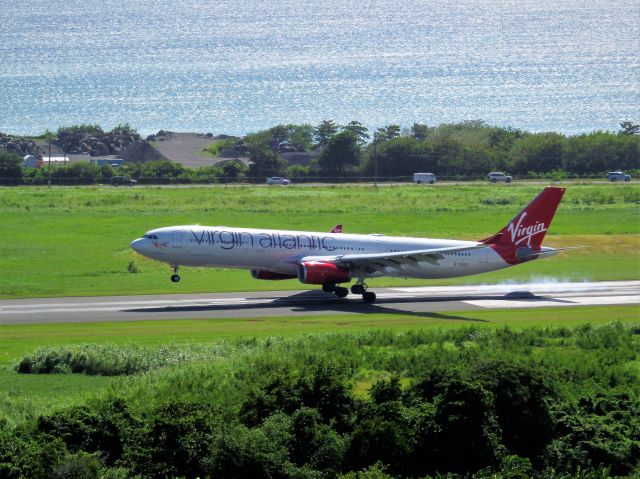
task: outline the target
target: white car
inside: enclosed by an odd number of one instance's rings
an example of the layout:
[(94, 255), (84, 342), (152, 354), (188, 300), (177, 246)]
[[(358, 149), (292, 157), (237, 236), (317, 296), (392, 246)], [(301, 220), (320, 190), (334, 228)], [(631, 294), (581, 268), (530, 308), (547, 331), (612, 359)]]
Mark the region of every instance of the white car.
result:
[(487, 175), (487, 179), (492, 183), (501, 182), (509, 183), (512, 181), (513, 177), (505, 174), (506, 173), (498, 172), (491, 172)]
[(290, 184), (290, 180), (280, 177), (271, 177), (266, 179), (266, 183), (269, 185), (288, 185)]
[(608, 173), (608, 180), (612, 182), (621, 181), (629, 182), (631, 179), (630, 175), (625, 174), (621, 171), (614, 171)]
[(425, 183), (426, 184), (434, 184), (437, 180), (436, 176), (432, 173), (414, 173), (413, 176), (413, 182), (419, 184)]

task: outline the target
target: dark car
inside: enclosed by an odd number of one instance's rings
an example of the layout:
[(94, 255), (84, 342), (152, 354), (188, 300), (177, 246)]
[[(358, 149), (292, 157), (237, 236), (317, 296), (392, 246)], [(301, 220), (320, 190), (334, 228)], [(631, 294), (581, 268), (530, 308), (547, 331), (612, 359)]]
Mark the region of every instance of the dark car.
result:
[(621, 181), (628, 182), (631, 180), (631, 176), (621, 171), (613, 171), (608, 173), (608, 180), (612, 182)]
[(111, 184), (114, 186), (125, 185), (129, 186), (133, 186), (137, 184), (137, 180), (134, 179), (129, 177), (123, 176), (115, 176), (111, 178)]

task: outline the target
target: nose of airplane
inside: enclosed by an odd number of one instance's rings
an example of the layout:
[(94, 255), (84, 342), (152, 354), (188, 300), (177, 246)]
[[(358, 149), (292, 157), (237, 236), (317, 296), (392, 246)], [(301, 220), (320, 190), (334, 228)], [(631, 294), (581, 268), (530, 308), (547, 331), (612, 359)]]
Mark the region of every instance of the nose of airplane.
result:
[(135, 240), (130, 243), (131, 248), (135, 251), (142, 254), (143, 252), (144, 239), (140, 238)]

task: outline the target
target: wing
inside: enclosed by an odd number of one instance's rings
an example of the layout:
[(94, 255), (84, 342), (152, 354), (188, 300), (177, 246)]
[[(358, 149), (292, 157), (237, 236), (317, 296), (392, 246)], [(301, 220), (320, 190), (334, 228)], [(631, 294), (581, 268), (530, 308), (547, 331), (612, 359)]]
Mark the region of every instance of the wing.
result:
[(421, 263), (428, 263), (434, 265), (438, 265), (438, 261), (444, 259), (444, 255), (454, 253), (484, 248), (487, 246), (481, 243), (477, 243), (470, 246), (427, 249), (401, 252), (368, 254), (353, 254), (329, 256), (308, 256), (298, 259), (299, 263), (310, 261), (320, 261), (335, 264), (349, 268), (351, 270), (362, 270), (369, 274), (377, 272), (384, 274), (390, 274), (401, 272), (405, 266), (410, 267), (414, 267)]

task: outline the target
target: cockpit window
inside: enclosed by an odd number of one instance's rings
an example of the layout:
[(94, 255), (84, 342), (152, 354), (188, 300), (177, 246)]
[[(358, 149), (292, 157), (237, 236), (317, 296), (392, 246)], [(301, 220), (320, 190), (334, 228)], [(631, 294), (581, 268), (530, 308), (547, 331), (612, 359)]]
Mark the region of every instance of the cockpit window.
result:
[(143, 238), (149, 239), (156, 240), (158, 239), (157, 235), (150, 235), (147, 234), (143, 235)]

